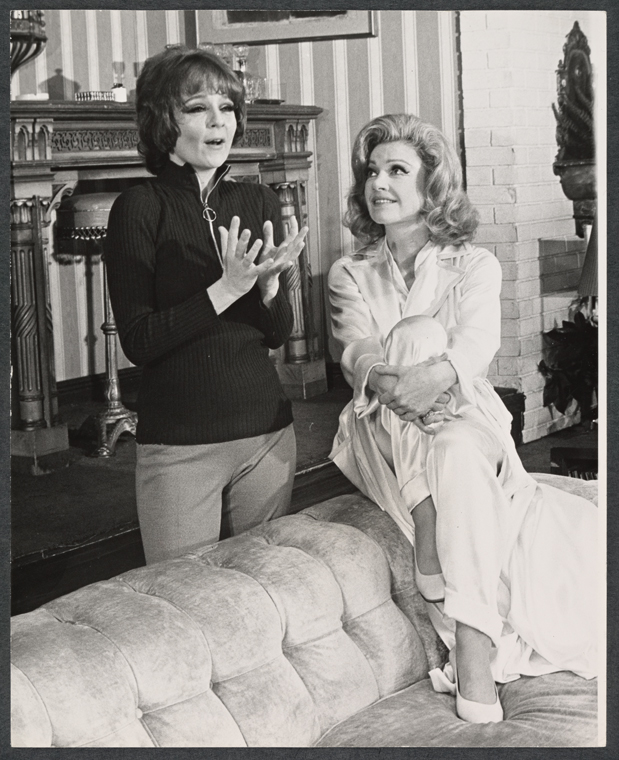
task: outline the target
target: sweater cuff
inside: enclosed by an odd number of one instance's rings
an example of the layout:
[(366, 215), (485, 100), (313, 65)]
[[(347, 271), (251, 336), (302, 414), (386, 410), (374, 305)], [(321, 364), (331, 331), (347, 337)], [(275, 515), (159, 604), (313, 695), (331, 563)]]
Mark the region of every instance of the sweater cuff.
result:
[(269, 348), (274, 349), (278, 348), (287, 340), (291, 333), (293, 325), (293, 319), (292, 308), (288, 300), (287, 295), (280, 282), (280, 287), (278, 292), (269, 306), (265, 306), (259, 294), (259, 310), (260, 326), (265, 338), (265, 343)]

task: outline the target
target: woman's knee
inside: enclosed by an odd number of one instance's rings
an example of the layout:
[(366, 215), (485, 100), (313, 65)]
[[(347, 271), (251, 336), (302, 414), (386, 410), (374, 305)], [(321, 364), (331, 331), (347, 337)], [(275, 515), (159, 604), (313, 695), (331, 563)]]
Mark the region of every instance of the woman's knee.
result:
[(443, 326), (436, 319), (423, 315), (416, 315), (402, 319), (393, 327), (385, 342), (385, 357), (388, 362), (394, 364), (417, 364), (435, 356), (443, 354), (447, 347), (447, 334)]

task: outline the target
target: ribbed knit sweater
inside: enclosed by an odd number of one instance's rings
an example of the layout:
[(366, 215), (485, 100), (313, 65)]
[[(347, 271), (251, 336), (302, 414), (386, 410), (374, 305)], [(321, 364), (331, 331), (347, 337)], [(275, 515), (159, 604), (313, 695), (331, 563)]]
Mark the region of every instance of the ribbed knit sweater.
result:
[(220, 225), (229, 228), (233, 215), (239, 215), (242, 229), (252, 230), (248, 249), (256, 238), (263, 238), (262, 226), (265, 220), (272, 220), (276, 245), (283, 239), (280, 206), (276, 194), (265, 186), (224, 180), (229, 167), (223, 167), (216, 173), (216, 184), (209, 194), (208, 205), (217, 214), (212, 226), (204, 218), (198, 178), (190, 165), (180, 166), (170, 161), (158, 176), (127, 190), (117, 198), (110, 213), (105, 248), (109, 292), (123, 350), (130, 361), (144, 367), (138, 397), (137, 443), (185, 445), (230, 441), (278, 431), (292, 422), (291, 403), (284, 394), (268, 350), (282, 345), (292, 330), (292, 311), (286, 295), (285, 275), (281, 275), (279, 292), (268, 309), (263, 305), (257, 285), (218, 316), (206, 290), (221, 277), (222, 268), (217, 251)]

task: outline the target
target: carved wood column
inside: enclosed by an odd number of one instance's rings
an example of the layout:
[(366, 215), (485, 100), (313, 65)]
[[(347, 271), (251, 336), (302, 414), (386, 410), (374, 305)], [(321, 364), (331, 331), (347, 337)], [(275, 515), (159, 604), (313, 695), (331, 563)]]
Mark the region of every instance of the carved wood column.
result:
[(47, 270), (49, 250), (49, 200), (34, 196), (28, 199), (14, 199), (11, 204), (12, 321), (13, 335), (13, 382), (17, 389), (18, 405), (12, 420), (11, 445), (12, 456), (26, 458), (24, 464), (37, 474), (41, 469), (41, 457), (68, 450), (68, 434), (66, 425), (59, 424), (54, 352), (53, 327)]
[[(285, 361), (278, 365), (278, 372), (284, 389), (291, 398), (309, 398), (327, 391), (326, 367), (316, 323), (313, 305), (310, 254), (313, 242), (308, 235), (305, 247), (293, 268), (288, 271), (289, 298), (293, 309), (294, 323), (292, 334), (286, 345)], [(289, 117), (276, 123), (274, 132), (277, 157), (260, 163), (261, 180), (272, 187), (280, 199), (284, 224), (294, 215), (301, 226), (308, 223), (307, 186), (312, 155), (308, 148), (309, 120), (292, 113)]]
[(66, 464), (69, 446), (67, 426), (59, 423), (54, 351), (52, 308), (50, 298), (48, 270), (50, 251), (49, 229), (51, 211), (55, 204), (52, 186), (51, 149), (52, 121), (35, 115), (13, 120), (11, 135), (12, 182), (11, 217), (12, 357), (12, 390), (11, 447), (12, 463), (35, 474), (47, 472), (50, 468)]

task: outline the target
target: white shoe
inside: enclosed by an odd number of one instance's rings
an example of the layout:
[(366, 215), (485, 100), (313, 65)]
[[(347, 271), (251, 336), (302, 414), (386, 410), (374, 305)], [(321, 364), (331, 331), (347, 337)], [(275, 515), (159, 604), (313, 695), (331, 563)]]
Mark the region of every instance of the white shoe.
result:
[(414, 556), (415, 570), (415, 578), (417, 587), (424, 600), (430, 603), (437, 603), (444, 602), (445, 596), (445, 584), (444, 577), (442, 573), (427, 575), (421, 573), (417, 564), (416, 552)]
[(456, 688), (456, 714), (463, 720), (467, 722), (483, 724), (484, 723), (494, 723), (503, 721), (504, 717), (503, 709), (499, 699), (498, 692), (495, 683), (495, 702), (491, 704), (482, 703), (466, 699), (461, 695), (459, 689), (455, 654), (455, 650), (450, 650), (450, 659), (453, 669)]

